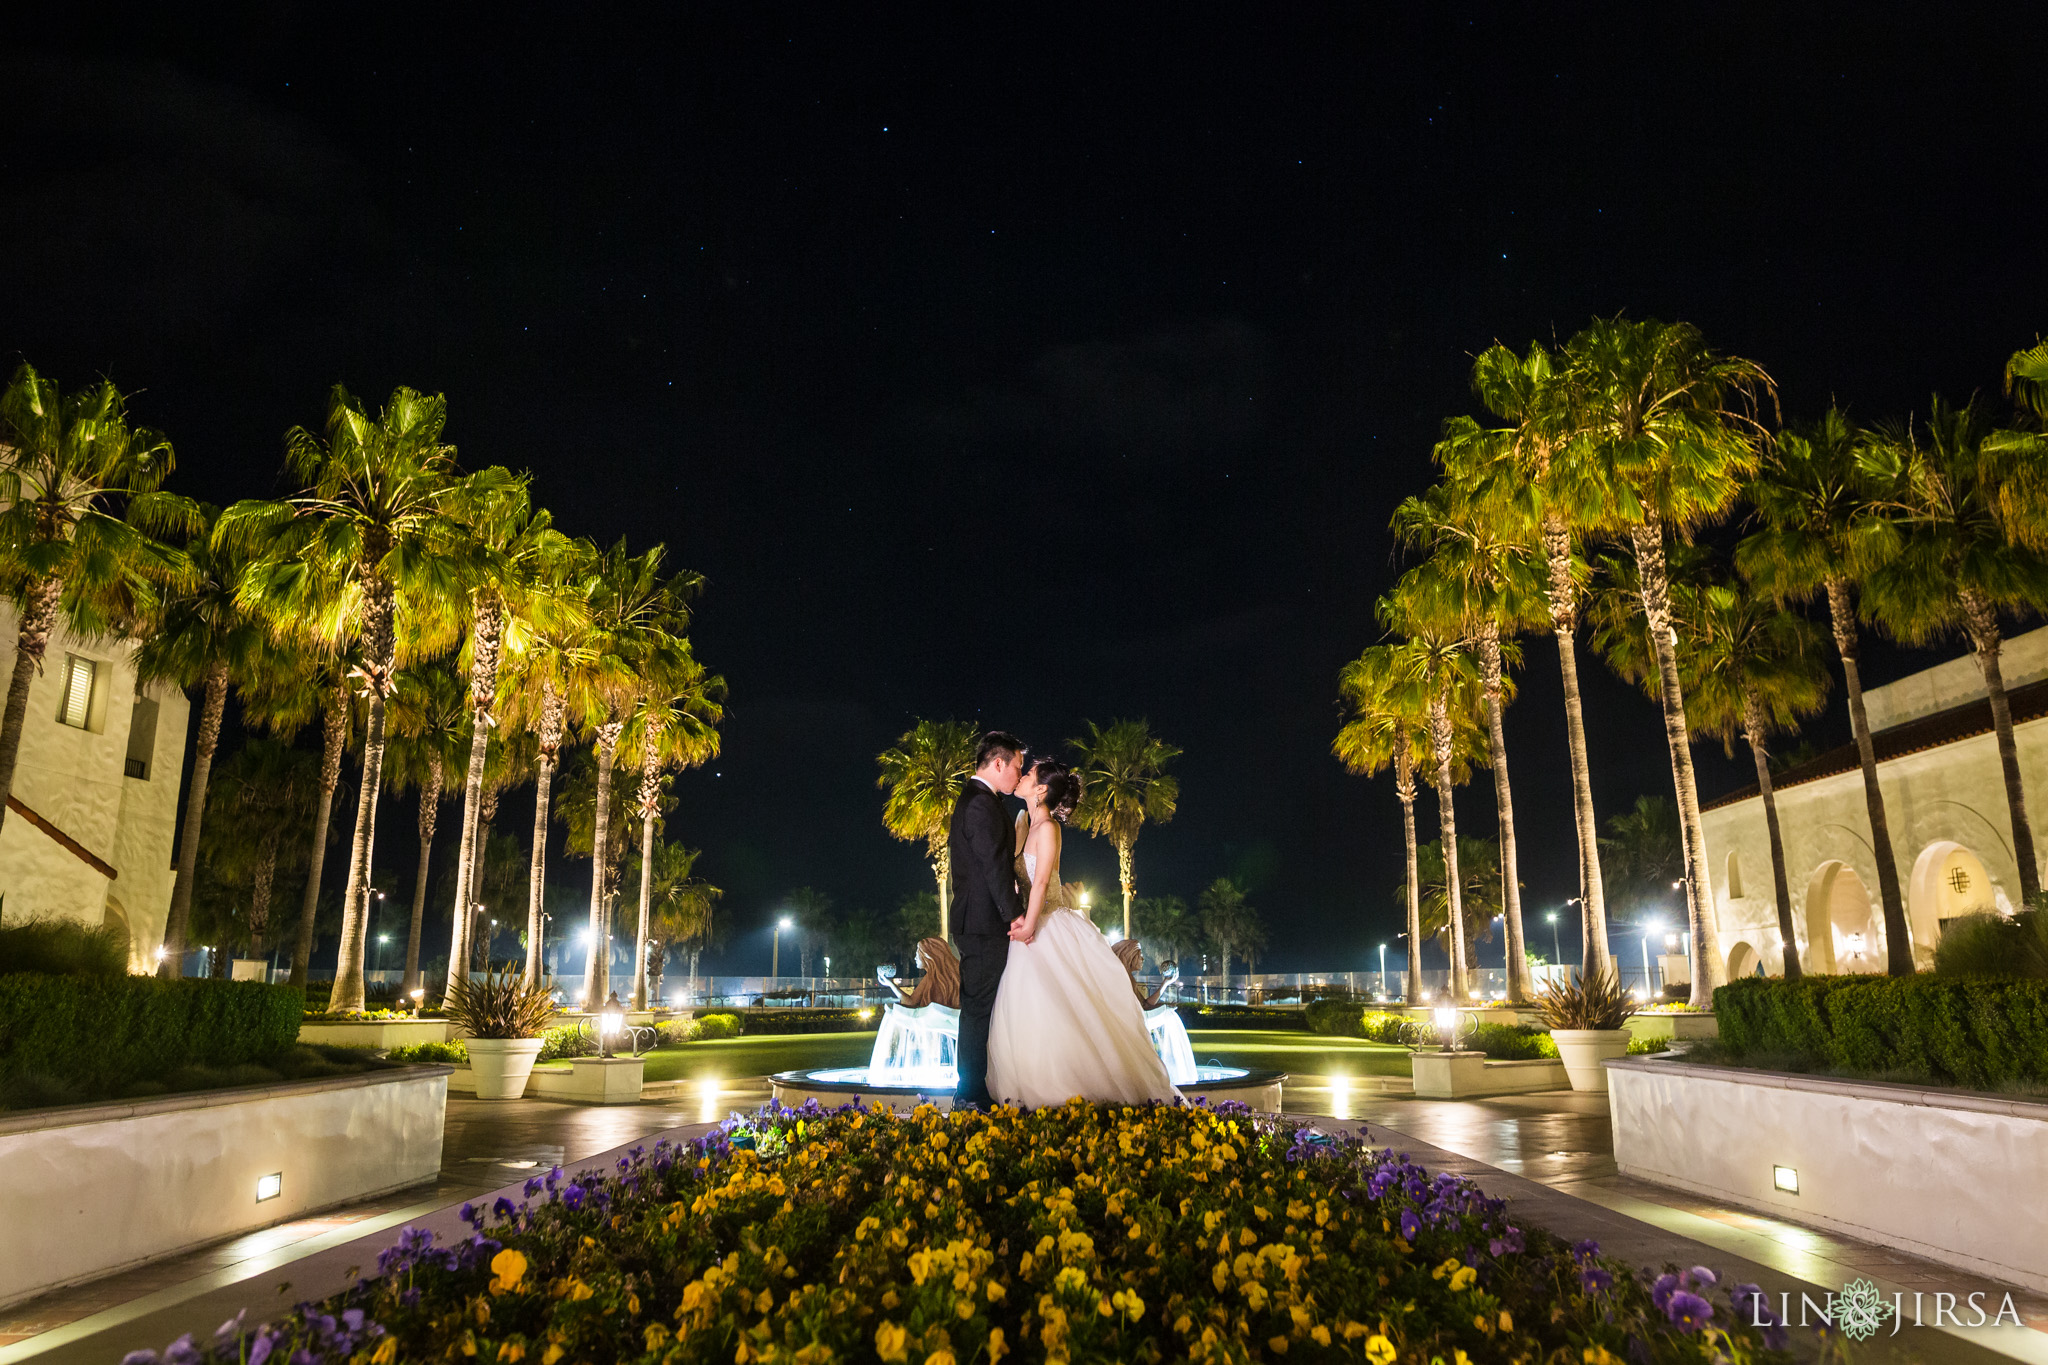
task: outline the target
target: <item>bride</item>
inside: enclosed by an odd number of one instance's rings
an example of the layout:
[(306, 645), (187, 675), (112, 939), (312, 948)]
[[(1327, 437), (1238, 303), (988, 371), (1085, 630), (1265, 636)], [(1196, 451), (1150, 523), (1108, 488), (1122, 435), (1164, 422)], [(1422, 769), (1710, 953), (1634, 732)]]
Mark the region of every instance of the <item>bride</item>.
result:
[(1028, 819), (1019, 842), (1019, 881), (1026, 886), (1026, 914), (1015, 922), (989, 1029), (988, 1088), (995, 1100), (1033, 1107), (1060, 1104), (1075, 1096), (1098, 1102), (1172, 1102), (1178, 1096), (1151, 1042), (1131, 978), (1100, 932), (1069, 900), (1059, 876), (1063, 825), (1081, 795), (1081, 781), (1063, 763), (1038, 757), (1020, 779), (1014, 794), (1026, 802)]

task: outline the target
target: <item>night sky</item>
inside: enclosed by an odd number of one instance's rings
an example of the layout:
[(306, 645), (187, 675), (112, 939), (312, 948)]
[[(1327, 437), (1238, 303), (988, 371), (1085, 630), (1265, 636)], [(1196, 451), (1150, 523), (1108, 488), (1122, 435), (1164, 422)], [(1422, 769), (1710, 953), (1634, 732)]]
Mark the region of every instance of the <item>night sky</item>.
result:
[[(880, 909), (930, 884), (919, 851), (883, 834), (873, 758), (918, 716), (974, 718), (1053, 746), (1095, 721), (1138, 715), (1183, 749), (1181, 815), (1139, 840), (1139, 893), (1194, 895), (1218, 874), (1247, 878), (1272, 930), (1271, 970), (1365, 968), (1397, 928), (1401, 832), (1391, 782), (1348, 778), (1329, 756), (1337, 668), (1377, 636), (1371, 605), (1398, 573), (1386, 521), (1399, 497), (1424, 488), (1439, 421), (1466, 410), (1469, 357), (1492, 341), (1564, 337), (1597, 312), (1684, 318), (1771, 371), (1794, 418), (1837, 398), (1868, 419), (1983, 386), (2045, 325), (2038, 47), (2008, 7), (1975, 24), (1957, 7), (1412, 7), (1078, 7), (1070, 12), (851, 7), (477, 8), (467, 17), (273, 4), (248, 15), (49, 9), (0, 53), (0, 345), (72, 385), (109, 373), (178, 445), (176, 489), (217, 502), (280, 491), (281, 433), (319, 422), (333, 381), (378, 402), (398, 383), (446, 393), (463, 462), (529, 469), (564, 530), (652, 543), (709, 578), (694, 641), (732, 688), (723, 759), (681, 780), (670, 833), (706, 850), (699, 870), (727, 890), (731, 943), (715, 971), (765, 970), (768, 912), (795, 885)], [(1577, 891), (1555, 649), (1535, 639), (1507, 727), (1533, 947), (1547, 948), (1540, 913)], [(1601, 817), (1670, 785), (1657, 711), (1581, 653)], [(410, 889), (411, 805), (386, 802), (377, 859)], [(1112, 892), (1114, 852), (1076, 837), (1066, 872)], [(1462, 826), (1490, 833), (1493, 795), (1484, 777), (1459, 800)], [(1701, 751), (1705, 797), (1748, 780), (1711, 745)], [(1927, 660), (1873, 647), (1870, 683)], [(524, 792), (500, 813), (505, 832), (531, 828)], [(1839, 714), (1811, 733), (1846, 739)]]

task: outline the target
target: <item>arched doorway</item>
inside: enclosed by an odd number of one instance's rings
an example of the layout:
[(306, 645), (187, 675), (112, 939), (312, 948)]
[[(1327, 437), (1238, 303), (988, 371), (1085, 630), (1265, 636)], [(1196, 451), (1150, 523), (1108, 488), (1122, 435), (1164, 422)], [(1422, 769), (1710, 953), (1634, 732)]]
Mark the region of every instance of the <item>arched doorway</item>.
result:
[(1881, 973), (1885, 967), (1885, 953), (1881, 930), (1868, 890), (1855, 870), (1839, 860), (1822, 864), (1810, 878), (1806, 901), (1807, 941), (1803, 948), (1811, 961), (1802, 965), (1816, 974)]
[(1948, 922), (1971, 914), (2000, 912), (2000, 890), (1979, 857), (1967, 847), (1952, 841), (1937, 841), (1928, 845), (1917, 858), (1908, 885), (1908, 913), (1915, 946), (1916, 965), (1931, 965), (1932, 951)]
[(1728, 980), (1734, 981), (1762, 974), (1762, 960), (1756, 949), (1746, 941), (1738, 941), (1729, 953)]

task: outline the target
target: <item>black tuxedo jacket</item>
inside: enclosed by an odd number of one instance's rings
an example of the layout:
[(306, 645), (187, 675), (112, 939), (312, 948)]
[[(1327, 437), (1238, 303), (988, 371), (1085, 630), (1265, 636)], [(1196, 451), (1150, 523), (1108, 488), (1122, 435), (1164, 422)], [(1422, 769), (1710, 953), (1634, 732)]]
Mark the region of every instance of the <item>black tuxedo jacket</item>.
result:
[(1006, 935), (1010, 923), (1025, 913), (1015, 882), (1013, 836), (1000, 798), (989, 788), (970, 776), (953, 812), (950, 831), (952, 893), (950, 905), (950, 931), (954, 937)]

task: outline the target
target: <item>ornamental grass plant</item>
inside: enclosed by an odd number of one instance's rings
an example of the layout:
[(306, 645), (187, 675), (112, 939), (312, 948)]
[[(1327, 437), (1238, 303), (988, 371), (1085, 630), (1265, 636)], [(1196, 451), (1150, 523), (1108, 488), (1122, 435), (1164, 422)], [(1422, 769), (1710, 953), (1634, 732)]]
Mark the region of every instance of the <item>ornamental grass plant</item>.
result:
[[(183, 1339), (162, 1357), (179, 1365), (447, 1360), (562, 1365), (566, 1362), (877, 1362), (948, 1365), (1003, 1359), (1106, 1362), (1290, 1360), (1591, 1365), (1784, 1362), (1785, 1335), (1752, 1285), (1724, 1286), (1704, 1267), (1652, 1276), (1513, 1222), (1505, 1205), (1467, 1181), (1290, 1121), (1256, 1117), (1242, 1107), (1104, 1107), (1076, 1101), (1053, 1109), (895, 1115), (882, 1108), (766, 1110), (678, 1148), (664, 1143), (568, 1182), (559, 1169), (525, 1184), (524, 1199), (462, 1210), (474, 1234), (443, 1247), (425, 1230), (406, 1230), (363, 1284), (249, 1331), (239, 1316), (208, 1343)], [(123, 1365), (156, 1365), (154, 1353), (136, 1353)]]
[(1551, 1030), (1610, 1030), (1623, 1028), (1632, 1007), (1616, 973), (1610, 970), (1589, 977), (1575, 973), (1569, 982), (1554, 979), (1547, 983), (1537, 1002), (1539, 1016)]
[(498, 974), (487, 974), (483, 981), (458, 980), (448, 990), (443, 1013), (451, 1024), (477, 1039), (524, 1039), (541, 1037), (555, 1011), (554, 1001), (546, 989), (526, 987), (509, 962)]

